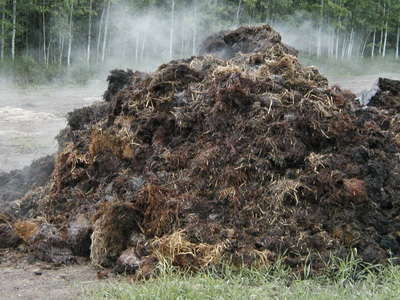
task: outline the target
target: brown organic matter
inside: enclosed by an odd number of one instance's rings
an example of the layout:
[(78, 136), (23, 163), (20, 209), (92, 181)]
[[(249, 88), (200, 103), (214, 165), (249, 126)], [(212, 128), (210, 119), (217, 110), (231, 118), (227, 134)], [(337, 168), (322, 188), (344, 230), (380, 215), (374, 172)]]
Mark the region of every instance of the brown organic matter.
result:
[[(211, 36), (200, 47), (202, 55), (165, 64), (153, 73), (114, 70), (108, 78), (110, 85), (103, 104), (75, 111), (69, 115), (69, 127), (63, 132), (52, 178), (49, 183), (21, 199), (21, 205), (38, 208), (28, 216), (17, 216), (40, 225), (36, 234), (28, 242), (33, 252), (44, 260), (53, 254), (40, 239), (52, 240), (51, 246), (58, 251), (56, 261), (64, 263), (71, 261), (73, 255), (90, 256), (94, 264), (111, 267), (118, 261), (119, 269), (133, 272), (139, 267), (140, 277), (150, 277), (158, 262), (166, 261), (179, 267), (203, 270), (224, 260), (260, 267), (272, 264), (284, 253), (284, 263), (299, 269), (311, 255), (314, 271), (318, 271), (331, 254), (345, 256), (355, 247), (359, 256), (369, 262), (381, 262), (390, 256), (399, 257), (400, 163), (399, 159), (400, 125), (396, 110), (370, 106), (364, 107), (355, 101), (355, 95), (336, 86), (329, 88), (327, 79), (312, 67), (302, 67), (296, 56), (296, 51), (281, 43), (279, 34), (268, 26), (245, 27)], [(398, 95), (383, 91), (380, 97), (399, 100)], [(208, 52), (228, 52), (220, 58)]]

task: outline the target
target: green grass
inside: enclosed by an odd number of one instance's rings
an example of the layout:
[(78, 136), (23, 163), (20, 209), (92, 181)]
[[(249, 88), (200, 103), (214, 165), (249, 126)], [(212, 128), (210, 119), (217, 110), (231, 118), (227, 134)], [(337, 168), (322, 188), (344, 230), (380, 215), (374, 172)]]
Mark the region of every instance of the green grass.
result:
[(219, 270), (211, 270), (202, 273), (192, 274), (171, 268), (162, 268), (158, 277), (145, 281), (129, 283), (125, 280), (118, 282), (105, 284), (93, 291), (85, 291), (86, 299), (230, 299), (348, 299), (400, 299), (400, 268), (391, 264), (384, 265), (365, 265), (352, 253), (347, 259), (332, 258), (324, 273), (317, 276), (311, 276), (311, 267), (306, 264), (302, 274), (297, 274), (279, 263), (273, 267), (262, 270), (247, 268), (237, 268), (226, 266)]

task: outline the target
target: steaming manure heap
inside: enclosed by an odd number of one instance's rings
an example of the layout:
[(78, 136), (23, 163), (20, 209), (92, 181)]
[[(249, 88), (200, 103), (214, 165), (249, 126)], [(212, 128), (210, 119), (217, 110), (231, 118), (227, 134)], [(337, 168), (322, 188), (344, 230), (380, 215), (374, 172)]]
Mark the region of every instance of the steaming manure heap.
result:
[(327, 79), (312, 67), (304, 67), (298, 62), (296, 50), (281, 43), (280, 35), (267, 25), (260, 27), (245, 27), (212, 35), (200, 46), (200, 56), (175, 61), (162, 65), (153, 73), (113, 70), (108, 78), (109, 84), (102, 103), (73, 111), (68, 118), (69, 125), (58, 136), (60, 146), (52, 176), (48, 183), (29, 192), (5, 213), (0, 220), (0, 237), (15, 240), (8, 245), (16, 247), (22, 243), (26, 249), (41, 259), (57, 263), (74, 262), (77, 256), (88, 256), (94, 264), (122, 271), (150, 273), (157, 263), (165, 259), (176, 266), (201, 270), (225, 260), (235, 264), (245, 264), (260, 267), (271, 264), (284, 252), (284, 263), (299, 269), (310, 254), (315, 272), (323, 267), (330, 254), (345, 256), (353, 247), (366, 262), (381, 262), (391, 256), (400, 256), (400, 226), (399, 210), (400, 196), (400, 130), (398, 82), (377, 93), (371, 106), (362, 106), (355, 101), (355, 95), (336, 86), (329, 88)]

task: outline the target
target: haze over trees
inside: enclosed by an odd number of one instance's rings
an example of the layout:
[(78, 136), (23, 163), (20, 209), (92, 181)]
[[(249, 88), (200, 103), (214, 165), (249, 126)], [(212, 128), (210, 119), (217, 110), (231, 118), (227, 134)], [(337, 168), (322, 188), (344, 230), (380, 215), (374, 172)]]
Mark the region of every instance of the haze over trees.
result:
[(291, 34), (294, 46), (308, 55), (338, 59), (350, 59), (354, 57), (388, 57), (399, 58), (400, 26), (400, 0), (217, 0), (138, 0), (134, 1), (112, 0), (0, 0), (0, 60), (2, 64), (20, 59), (47, 68), (69, 69), (72, 65), (90, 67), (108, 64), (115, 67), (126, 61), (133, 67), (155, 66), (160, 62), (182, 57), (187, 57), (196, 53), (196, 47), (202, 38), (217, 30), (232, 28), (239, 25), (268, 23)]

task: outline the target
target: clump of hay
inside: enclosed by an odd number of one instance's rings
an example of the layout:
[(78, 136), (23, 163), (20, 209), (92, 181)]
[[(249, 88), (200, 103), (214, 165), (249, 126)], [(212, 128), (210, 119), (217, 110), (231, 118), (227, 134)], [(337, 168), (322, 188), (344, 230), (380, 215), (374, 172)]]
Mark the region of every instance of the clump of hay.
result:
[(159, 261), (164, 261), (172, 265), (184, 268), (196, 268), (203, 270), (211, 264), (215, 264), (219, 262), (225, 250), (225, 246), (223, 242), (212, 245), (204, 243), (193, 243), (187, 240), (185, 234), (184, 230), (177, 230), (172, 234), (164, 236), (160, 238), (156, 238), (151, 245), (153, 249), (153, 254), (157, 257)]
[(104, 203), (98, 210), (93, 219), (94, 223), (92, 237), (91, 235), (92, 243), (90, 249), (91, 251), (90, 256), (92, 264), (106, 267), (111, 265), (117, 260), (119, 256), (127, 247), (127, 242), (132, 231), (140, 231), (138, 216), (134, 205), (127, 203)]
[(36, 220), (21, 220), (14, 223), (13, 227), (16, 234), (26, 242), (30, 240), (36, 235), (39, 230), (40, 226), (40, 222)]

